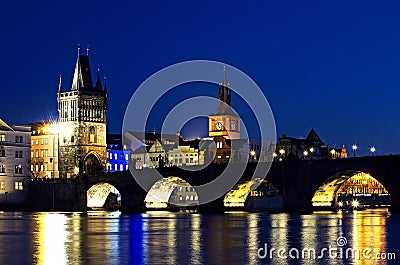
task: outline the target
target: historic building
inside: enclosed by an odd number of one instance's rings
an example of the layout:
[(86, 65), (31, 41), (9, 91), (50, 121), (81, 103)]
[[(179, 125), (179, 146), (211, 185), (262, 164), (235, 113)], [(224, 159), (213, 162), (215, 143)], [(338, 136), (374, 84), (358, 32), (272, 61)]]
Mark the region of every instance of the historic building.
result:
[(30, 154), (31, 132), (31, 128), (28, 126), (11, 126), (0, 119), (0, 204), (11, 205), (22, 204), (25, 200), (25, 195), (24, 191), (31, 176), (30, 167)]
[(105, 80), (103, 87), (99, 73), (95, 85), (93, 85), (90, 64), (88, 55), (81, 55), (78, 47), (78, 56), (76, 62), (71, 88), (65, 91), (62, 86), (61, 77), (58, 92), (59, 130), (59, 169), (61, 178), (74, 178), (80, 173), (93, 173), (97, 171), (105, 171), (106, 165), (106, 115), (108, 96)]
[(33, 178), (59, 178), (58, 161), (58, 125), (54, 123), (48, 122), (40, 122), (31, 124), (31, 128), (32, 132), (31, 137), (31, 169)]
[(229, 85), (227, 81), (226, 74), (226, 68), (224, 67), (223, 79), (219, 87), (218, 103), (218, 107), (216, 112), (209, 116), (209, 136), (212, 137), (218, 136), (222, 136), (228, 139), (240, 139), (240, 117), (230, 108), (231, 102), (231, 97)]
[(306, 138), (297, 138), (289, 137), (284, 134), (278, 139), (276, 149), (275, 157), (278, 159), (292, 155), (300, 159), (316, 159), (339, 158), (347, 158), (347, 152), (345, 147), (343, 144), (341, 149), (333, 148), (323, 142), (314, 129), (312, 129), (309, 133)]
[(122, 143), (122, 135), (120, 134), (108, 134), (107, 137), (107, 153), (106, 168), (107, 172), (112, 172), (123, 171), (128, 170), (128, 168), (130, 157), (130, 153)]

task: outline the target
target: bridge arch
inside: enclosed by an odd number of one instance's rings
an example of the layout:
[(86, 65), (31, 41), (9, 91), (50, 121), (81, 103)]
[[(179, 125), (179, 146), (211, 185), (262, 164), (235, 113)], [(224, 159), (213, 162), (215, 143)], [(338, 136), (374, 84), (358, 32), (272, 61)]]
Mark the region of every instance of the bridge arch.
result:
[(194, 207), (198, 205), (198, 195), (194, 188), (186, 181), (181, 178), (172, 176), (165, 178), (161, 179), (154, 183), (148, 192), (145, 198), (145, 205), (147, 209), (167, 209), (165, 208), (174, 209), (178, 208)]
[(114, 210), (118, 210), (121, 205), (121, 196), (119, 191), (116, 187), (109, 183), (105, 182), (100, 182), (91, 186), (87, 191), (87, 205), (88, 209), (92, 209), (93, 210), (97, 209)]
[[(318, 208), (337, 208), (343, 199), (353, 198), (354, 200), (358, 197), (361, 198), (371, 196), (389, 196), (390, 194), (386, 188), (379, 180), (367, 173), (360, 171), (349, 170), (347, 171), (341, 172), (334, 175), (327, 179), (317, 190), (313, 195), (312, 202), (313, 207)], [(378, 203), (382, 201), (387, 202), (387, 198), (380, 199)]]
[(225, 195), (224, 200), (224, 207), (229, 208), (245, 208), (248, 210), (274, 210), (276, 211), (282, 209), (283, 199), (279, 190), (269, 182), (263, 179), (255, 179), (253, 180), (247, 180), (241, 181), (231, 190)]

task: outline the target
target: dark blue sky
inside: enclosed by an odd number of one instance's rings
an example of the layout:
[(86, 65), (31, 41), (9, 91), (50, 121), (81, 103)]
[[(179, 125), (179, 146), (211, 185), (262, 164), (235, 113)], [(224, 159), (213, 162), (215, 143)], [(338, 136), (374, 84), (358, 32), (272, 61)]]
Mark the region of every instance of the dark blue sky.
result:
[(400, 3), (395, 1), (139, 1), (39, 1), (5, 1), (0, 8), (0, 26), (2, 59), (0, 64), (1, 92), (0, 116), (9, 123), (25, 123), (46, 119), (51, 115), (56, 115), (56, 95), (59, 73), (63, 74), (64, 86), (70, 86), (73, 69), (76, 58), (76, 43), (91, 44), (91, 61), (93, 69), (99, 64), (108, 77), (108, 84), (110, 96), (108, 118), (110, 132), (120, 132), (125, 107), (135, 88), (151, 74), (164, 67), (184, 60), (207, 59), (225, 62), (240, 69), (253, 78), (264, 91), (274, 112), (278, 134), (284, 133), (296, 137), (304, 137), (313, 126), (324, 141), (338, 147), (343, 143), (349, 148), (355, 142), (359, 144), (360, 153), (367, 154), (370, 146), (375, 144), (378, 154), (400, 153), (400, 131), (398, 99), (400, 95)]

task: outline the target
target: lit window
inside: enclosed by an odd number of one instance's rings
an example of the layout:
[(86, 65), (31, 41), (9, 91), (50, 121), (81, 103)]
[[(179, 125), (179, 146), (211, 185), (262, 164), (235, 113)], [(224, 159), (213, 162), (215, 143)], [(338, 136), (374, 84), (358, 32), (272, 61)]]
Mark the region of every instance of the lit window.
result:
[(116, 163), (114, 166), (114, 170), (117, 171), (118, 171), (118, 167)]
[(124, 171), (124, 169), (123, 164), (120, 164), (120, 171)]
[(34, 140), (31, 140), (31, 144), (33, 147), (34, 144)]
[(41, 139), (41, 145), (45, 144), (44, 143), (44, 139), (42, 137)]
[(117, 160), (118, 158), (118, 156), (116, 152), (114, 155), (114, 159)]
[(222, 142), (217, 142), (217, 148), (222, 148)]
[(46, 148), (44, 156), (47, 157), (48, 157), (48, 150)]
[(39, 140), (37, 138), (36, 140), (36, 145), (40, 144), (39, 143)]
[(125, 167), (125, 170), (128, 170), (129, 168), (127, 164)]
[(35, 157), (34, 156), (34, 152), (32, 150), (31, 152), (31, 158)]
[(48, 138), (45, 138), (45, 144), (48, 145)]
[(21, 181), (15, 181), (15, 190), (21, 190), (22, 192), (23, 188), (23, 182)]
[(1, 181), (0, 184), (0, 190), (5, 190), (5, 181)]
[(125, 160), (129, 161), (127, 160), (129, 160), (129, 155), (127, 154), (125, 154)]
[(0, 137), (0, 142), (5, 142), (6, 140), (6, 136), (3, 134), (1, 134)]

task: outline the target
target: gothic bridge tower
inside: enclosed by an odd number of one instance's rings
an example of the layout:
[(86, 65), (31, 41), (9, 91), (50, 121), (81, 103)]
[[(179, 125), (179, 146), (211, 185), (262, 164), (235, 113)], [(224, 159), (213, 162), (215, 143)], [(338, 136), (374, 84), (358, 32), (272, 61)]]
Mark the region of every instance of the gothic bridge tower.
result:
[(87, 55), (81, 55), (79, 46), (78, 48), (78, 56), (75, 67), (71, 88), (65, 92), (62, 87), (61, 76), (58, 92), (59, 130), (59, 169), (61, 178), (74, 178), (80, 173), (86, 173), (90, 174), (96, 172), (105, 171), (106, 159), (106, 116), (108, 96), (105, 79), (103, 88), (98, 68), (97, 84), (93, 85), (90, 65), (88, 53), (89, 49), (87, 47)]

